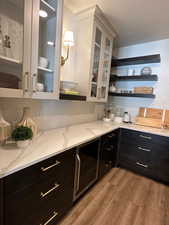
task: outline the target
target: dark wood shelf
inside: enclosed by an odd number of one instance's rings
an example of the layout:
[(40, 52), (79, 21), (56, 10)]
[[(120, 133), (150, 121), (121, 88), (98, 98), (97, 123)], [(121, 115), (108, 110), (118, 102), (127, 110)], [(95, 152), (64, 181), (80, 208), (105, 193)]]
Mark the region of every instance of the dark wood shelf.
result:
[(65, 100), (80, 101), (86, 101), (86, 96), (74, 95), (72, 95), (60, 93), (60, 98), (61, 100)]
[(139, 93), (141, 94), (137, 93), (110, 93), (109, 91), (109, 96), (113, 96), (126, 97), (133, 97), (148, 98), (153, 98), (151, 99), (155, 98), (155, 95), (153, 94), (143, 94)]
[(111, 75), (110, 77), (110, 81), (156, 81), (158, 80), (158, 76), (154, 74), (155, 75), (143, 75), (127, 76), (123, 76)]
[(157, 55), (152, 55), (144, 56), (129, 58), (113, 59), (112, 60), (112, 67), (121, 66), (132, 65), (145, 64), (156, 63), (160, 63), (161, 61), (161, 59), (160, 54), (155, 54)]

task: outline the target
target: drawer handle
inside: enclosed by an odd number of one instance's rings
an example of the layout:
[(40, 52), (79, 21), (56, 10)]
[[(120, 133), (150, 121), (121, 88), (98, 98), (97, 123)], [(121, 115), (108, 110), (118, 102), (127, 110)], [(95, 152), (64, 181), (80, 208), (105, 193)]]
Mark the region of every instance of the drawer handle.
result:
[(140, 137), (146, 139), (150, 140), (153, 139), (149, 136), (139, 135)]
[(59, 160), (58, 162), (57, 160), (56, 163), (50, 166), (45, 168), (43, 167), (41, 167), (41, 170), (44, 172), (60, 164)]
[(42, 198), (43, 198), (49, 194), (60, 186), (60, 185), (56, 183), (55, 186), (45, 193), (41, 192), (41, 194), (40, 194)]
[(43, 224), (39, 224), (42, 225), (48, 225), (58, 214), (58, 213), (54, 211), (53, 213), (54, 215), (47, 221)]
[(108, 135), (108, 138), (112, 138), (116, 136), (116, 134), (112, 134)]
[(138, 147), (138, 149), (143, 151), (150, 152), (152, 151), (149, 149), (144, 148), (140, 147)]
[(148, 168), (148, 165), (143, 164), (138, 162), (136, 162), (136, 164), (145, 168)]

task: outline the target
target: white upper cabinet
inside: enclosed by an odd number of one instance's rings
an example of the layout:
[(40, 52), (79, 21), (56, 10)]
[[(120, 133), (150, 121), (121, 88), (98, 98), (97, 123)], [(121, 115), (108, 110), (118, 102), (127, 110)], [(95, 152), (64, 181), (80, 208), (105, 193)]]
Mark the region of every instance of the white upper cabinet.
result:
[(47, 98), (52, 99), (57, 99), (59, 95), (60, 68), (60, 63), (61, 53), (60, 55), (61, 47), (62, 21), (62, 12), (63, 2), (59, 0), (37, 0), (33, 2), (33, 16), (32, 39), (32, 46), (31, 69), (31, 78), (32, 82), (31, 89), (32, 87), (33, 98), (40, 98), (42, 99)]
[(76, 79), (79, 83), (80, 89), (84, 95), (87, 95), (88, 101), (101, 102), (107, 102), (109, 84), (110, 72), (112, 54), (113, 44), (113, 39), (115, 38), (115, 34), (111, 25), (107, 20), (101, 11), (98, 6), (89, 9), (81, 12), (77, 14), (77, 38), (76, 71)]
[(28, 77), (30, 74), (30, 66), (31, 32), (31, 22), (32, 4), (32, 0), (1, 0), (0, 3), (0, 97), (23, 97), (24, 91), (28, 91)]
[(0, 97), (20, 97), (46, 99), (59, 99), (59, 91), (61, 47), (62, 21), (63, 0), (2, 0), (0, 2)]

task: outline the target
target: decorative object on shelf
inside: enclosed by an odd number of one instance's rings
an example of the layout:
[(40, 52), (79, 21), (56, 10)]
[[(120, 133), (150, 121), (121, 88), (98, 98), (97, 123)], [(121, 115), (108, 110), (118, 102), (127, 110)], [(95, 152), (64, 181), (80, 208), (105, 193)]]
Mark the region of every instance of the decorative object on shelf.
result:
[(128, 69), (128, 76), (134, 76), (136, 72), (135, 69)]
[(152, 74), (152, 70), (151, 67), (144, 67), (143, 69), (142, 67), (141, 74), (142, 75), (151, 75)]
[(11, 135), (11, 131), (12, 129), (10, 124), (3, 118), (2, 112), (0, 109), (0, 142), (2, 143), (8, 139)]
[(34, 136), (36, 136), (38, 133), (38, 129), (37, 125), (33, 120), (31, 117), (31, 111), (29, 107), (24, 107), (23, 112), (23, 117), (21, 121), (19, 122), (17, 126), (25, 126), (32, 129), (33, 135)]
[(33, 137), (33, 132), (31, 128), (26, 126), (20, 126), (16, 128), (12, 133), (12, 139), (14, 139), (16, 141), (18, 148), (25, 148), (29, 145), (30, 141)]
[(74, 35), (72, 31), (66, 31), (64, 37), (64, 46), (67, 47), (67, 55), (64, 59), (63, 55), (61, 58), (61, 66), (63, 66), (66, 62), (68, 60), (69, 56), (70, 47), (74, 46)]
[(117, 89), (114, 83), (111, 83), (109, 89), (109, 90), (111, 93), (115, 93), (117, 90)]
[(38, 93), (39, 92), (43, 92), (44, 90), (44, 84), (42, 83), (37, 83), (36, 85)]
[(48, 68), (49, 62), (47, 58), (43, 57), (39, 57), (39, 66), (43, 68)]
[(153, 87), (134, 87), (134, 93), (138, 93), (147, 94), (153, 94), (153, 89), (154, 91)]

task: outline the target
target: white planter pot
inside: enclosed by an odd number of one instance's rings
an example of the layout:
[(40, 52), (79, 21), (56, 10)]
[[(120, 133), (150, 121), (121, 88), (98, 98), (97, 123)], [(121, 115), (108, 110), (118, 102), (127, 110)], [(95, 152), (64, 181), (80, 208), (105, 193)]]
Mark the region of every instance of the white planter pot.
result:
[(21, 149), (23, 149), (27, 147), (28, 147), (28, 146), (30, 142), (30, 140), (27, 140), (23, 141), (17, 141), (17, 147)]

